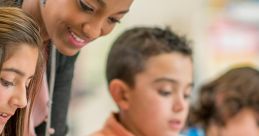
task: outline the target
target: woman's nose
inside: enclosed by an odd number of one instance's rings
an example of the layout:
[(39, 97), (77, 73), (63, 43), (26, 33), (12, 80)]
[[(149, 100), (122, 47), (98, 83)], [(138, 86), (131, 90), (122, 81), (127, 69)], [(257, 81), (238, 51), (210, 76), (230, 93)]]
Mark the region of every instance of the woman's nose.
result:
[(103, 19), (94, 19), (96, 20), (89, 21), (83, 24), (82, 27), (84, 35), (90, 39), (91, 40), (93, 40), (103, 35), (102, 34), (102, 33), (104, 25), (104, 21), (101, 20)]

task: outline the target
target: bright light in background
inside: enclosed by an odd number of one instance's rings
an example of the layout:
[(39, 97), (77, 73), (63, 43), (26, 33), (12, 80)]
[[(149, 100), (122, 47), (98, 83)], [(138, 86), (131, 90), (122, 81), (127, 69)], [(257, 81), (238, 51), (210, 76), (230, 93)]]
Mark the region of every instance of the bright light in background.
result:
[(233, 52), (240, 52), (240, 53), (249, 51), (256, 52), (257, 47), (259, 44), (258, 36), (259, 34), (255, 27), (250, 26), (237, 23), (230, 20), (218, 20), (212, 27), (209, 31), (209, 37), (208, 35), (209, 41), (209, 46), (213, 46), (218, 49), (222, 52), (232, 53)]
[(259, 1), (252, 1), (250, 2), (245, 1), (238, 3), (234, 3), (234, 2), (227, 8), (227, 12), (230, 19), (231, 18), (238, 21), (246, 23), (250, 23), (259, 26)]

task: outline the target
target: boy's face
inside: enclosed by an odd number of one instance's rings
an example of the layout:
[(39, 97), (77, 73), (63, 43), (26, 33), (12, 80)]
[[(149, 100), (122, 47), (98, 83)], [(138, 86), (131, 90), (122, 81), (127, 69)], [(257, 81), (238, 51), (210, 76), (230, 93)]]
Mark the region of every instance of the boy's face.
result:
[(135, 80), (135, 85), (132, 90), (129, 90), (128, 108), (124, 110), (126, 121), (124, 122), (127, 128), (136, 135), (147, 136), (174, 136), (178, 135), (180, 131), (184, 126), (186, 118), (188, 114), (189, 108), (189, 97), (192, 89), (193, 81), (193, 67), (191, 59), (189, 56), (185, 56), (179, 53), (174, 52), (174, 53), (163, 54), (149, 58), (146, 63), (146, 67), (144, 71), (136, 75)]

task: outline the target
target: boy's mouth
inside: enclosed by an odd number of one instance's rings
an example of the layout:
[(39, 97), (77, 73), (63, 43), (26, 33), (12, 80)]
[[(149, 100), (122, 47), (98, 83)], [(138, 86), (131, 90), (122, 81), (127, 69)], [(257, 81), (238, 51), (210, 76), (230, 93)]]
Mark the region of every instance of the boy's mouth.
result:
[(182, 121), (178, 119), (171, 119), (169, 122), (169, 127), (174, 130), (179, 131), (182, 129)]

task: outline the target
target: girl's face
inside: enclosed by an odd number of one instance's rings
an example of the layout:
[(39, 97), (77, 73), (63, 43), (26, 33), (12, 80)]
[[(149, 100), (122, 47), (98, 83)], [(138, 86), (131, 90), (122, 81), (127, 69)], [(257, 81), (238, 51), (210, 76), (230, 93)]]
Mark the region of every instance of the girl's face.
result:
[(79, 50), (90, 42), (98, 38), (98, 37), (106, 35), (110, 33), (118, 22), (120, 22), (121, 18), (129, 11), (129, 8), (133, 0), (46, 0), (45, 5), (41, 5), (41, 13), (47, 32), (49, 36), (52, 40), (59, 51), (63, 54), (70, 56), (76, 54)]
[(213, 135), (210, 136), (259, 136), (259, 122), (258, 113), (248, 108), (244, 108), (238, 113), (234, 116), (230, 118), (230, 119), (226, 121), (226, 125), (224, 127), (220, 126), (217, 126), (217, 128)]
[(129, 93), (129, 100), (128, 109), (123, 109), (127, 115), (125, 117), (127, 121), (126, 127), (130, 129), (134, 134), (144, 136), (177, 136), (183, 127), (184, 127), (186, 118), (188, 114), (189, 108), (189, 96), (192, 90), (193, 78), (192, 62), (190, 58), (179, 53), (171, 53), (167, 54), (163, 54), (149, 58), (146, 63), (144, 71), (136, 75), (135, 80), (135, 84), (133, 89), (128, 91)]
[(0, 134), (1, 134), (3, 130), (5, 125), (12, 115), (14, 115), (15, 111), (19, 108), (24, 108), (27, 104), (27, 92), (28, 94), (27, 89), (34, 74), (38, 57), (38, 50), (37, 48), (33, 48), (27, 45), (19, 45), (21, 46), (14, 45), (17, 47), (11, 47), (10, 52), (5, 62), (3, 63), (2, 68), (0, 72)]

